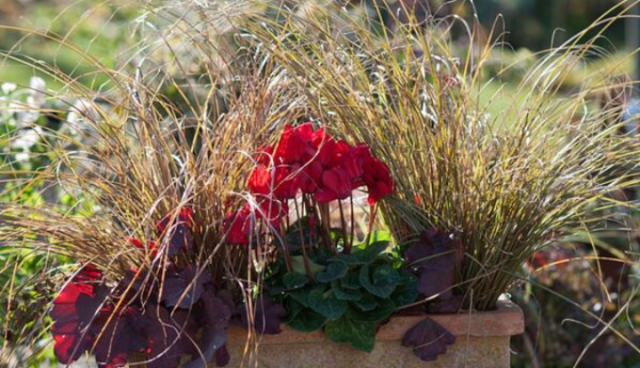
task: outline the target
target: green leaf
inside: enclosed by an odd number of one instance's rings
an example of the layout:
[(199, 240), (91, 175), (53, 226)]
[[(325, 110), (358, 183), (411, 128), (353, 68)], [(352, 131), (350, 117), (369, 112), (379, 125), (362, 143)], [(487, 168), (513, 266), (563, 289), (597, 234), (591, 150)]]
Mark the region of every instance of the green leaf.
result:
[(276, 297), (280, 296), (284, 294), (286, 290), (283, 286), (279, 285), (274, 285), (269, 288), (269, 295), (273, 296), (271, 297)]
[[(309, 248), (320, 240), (319, 234), (320, 234), (317, 224), (313, 230), (313, 232), (309, 222), (309, 218), (306, 216), (301, 218), (289, 226), (286, 236), (286, 240), (290, 251), (299, 251), (304, 243), (305, 248)], [(317, 234), (312, 238), (312, 233)]]
[(331, 262), (324, 271), (317, 274), (317, 281), (323, 283), (328, 283), (334, 280), (340, 279), (346, 275), (348, 270), (348, 266), (342, 262)]
[(327, 293), (330, 295), (325, 295), (322, 290), (317, 289), (310, 292), (308, 297), (309, 307), (318, 313), (330, 320), (337, 320), (346, 312), (347, 306), (346, 302), (338, 299), (331, 293)]
[(291, 290), (298, 289), (306, 285), (309, 281), (307, 275), (302, 273), (295, 272), (291, 272), (284, 275), (282, 279), (282, 284), (287, 290)]
[(345, 316), (335, 321), (329, 321), (325, 327), (325, 335), (332, 341), (340, 343), (350, 343), (355, 349), (367, 352), (372, 352), (375, 342), (376, 327), (374, 322), (362, 322), (354, 321)]
[(338, 280), (334, 280), (331, 284), (331, 289), (336, 297), (337, 299), (347, 301), (358, 301), (363, 298), (362, 292), (356, 290), (342, 289)]
[(344, 289), (357, 290), (361, 288), (363, 286), (360, 284), (359, 277), (359, 273), (350, 273), (340, 280), (341, 285)]
[(365, 312), (359, 311), (354, 308), (349, 308), (347, 313), (350, 318), (356, 321), (365, 322), (376, 322), (381, 321), (387, 318), (393, 314), (397, 309), (395, 303), (389, 299), (379, 299), (377, 307), (372, 310)]
[[(304, 259), (302, 255), (301, 255), (291, 257), (293, 271), (299, 273), (306, 274), (305, 266), (304, 263)], [(311, 271), (314, 275), (325, 270), (325, 266), (320, 265), (309, 260), (310, 268)]]
[(357, 248), (353, 250), (353, 255), (357, 257), (360, 262), (368, 264), (376, 260), (380, 255), (386, 251), (390, 243), (387, 241), (381, 241), (377, 242), (371, 243), (362, 248)]
[(308, 308), (304, 308), (298, 313), (292, 319), (287, 322), (288, 326), (298, 331), (305, 332), (311, 332), (317, 330), (323, 326), (328, 321), (325, 317), (318, 313)]
[(392, 294), (396, 287), (396, 286), (400, 279), (398, 272), (389, 265), (380, 265), (375, 268), (372, 275), (370, 276), (369, 266), (364, 266), (361, 270), (359, 277), (361, 285), (370, 293), (381, 298), (387, 298)]
[(291, 291), (287, 293), (290, 297), (299, 303), (306, 307), (308, 307), (308, 299), (309, 291), (307, 290), (294, 290), (296, 291)]
[(303, 311), (306, 307), (294, 299), (290, 298), (287, 298), (284, 303), (285, 308), (287, 311), (287, 317), (282, 321), (287, 324), (288, 324), (297, 317), (299, 313)]
[(373, 310), (377, 308), (378, 306), (378, 302), (375, 297), (374, 297), (370, 294), (365, 294), (361, 300), (353, 303), (358, 309), (364, 312), (368, 312)]
[(356, 255), (338, 254), (328, 259), (328, 262), (340, 262), (344, 263), (348, 265), (353, 265), (364, 264)]
[(372, 276), (374, 284), (379, 284), (385, 282), (392, 284), (397, 285), (401, 280), (400, 274), (390, 265), (387, 264), (376, 266)]
[(400, 270), (400, 280), (398, 285), (391, 296), (391, 300), (398, 306), (402, 306), (407, 305), (415, 301), (419, 295), (418, 286), (418, 278), (413, 274), (405, 270)]

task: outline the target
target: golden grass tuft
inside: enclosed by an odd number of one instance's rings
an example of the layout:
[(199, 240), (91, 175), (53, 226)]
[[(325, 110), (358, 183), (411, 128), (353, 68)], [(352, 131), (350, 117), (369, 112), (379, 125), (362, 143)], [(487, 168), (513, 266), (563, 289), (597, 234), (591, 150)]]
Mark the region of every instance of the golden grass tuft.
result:
[[(468, 304), (480, 310), (493, 309), (500, 294), (508, 290), (521, 266), (534, 252), (575, 229), (607, 218), (599, 210), (621, 204), (610, 195), (634, 183), (631, 174), (637, 163), (638, 144), (618, 134), (622, 106), (618, 104), (597, 104), (597, 97), (610, 87), (604, 82), (620, 73), (613, 64), (585, 76), (584, 88), (576, 91), (562, 91), (563, 79), (589, 55), (600, 52), (593, 43), (610, 24), (621, 18), (619, 11), (631, 3), (623, 2), (589, 28), (566, 43), (539, 56), (512, 95), (499, 91), (487, 97), (485, 90), (497, 82), (483, 78), (483, 67), (501, 42), (494, 29), (486, 35), (474, 21), (466, 22), (455, 17), (419, 22), (409, 8), (394, 15), (406, 15), (407, 23), (396, 18), (394, 28), (384, 27), (379, 17), (374, 16), (369, 23), (351, 17), (342, 8), (326, 7), (299, 18), (297, 11), (285, 12), (280, 22), (256, 21), (250, 31), (259, 39), (260, 47), (268, 50), (309, 100), (312, 113), (349, 140), (366, 142), (391, 167), (396, 184), (396, 195), (382, 206), (384, 218), (401, 244), (411, 242), (420, 232), (432, 227), (445, 231), (454, 231), (466, 246), (466, 258), (458, 280)], [(452, 41), (452, 33), (462, 30), (470, 41), (462, 47)], [(491, 106), (497, 102), (506, 106), (496, 111)], [(341, 22), (331, 22), (336, 13)], [(504, 71), (518, 66), (509, 64)]]

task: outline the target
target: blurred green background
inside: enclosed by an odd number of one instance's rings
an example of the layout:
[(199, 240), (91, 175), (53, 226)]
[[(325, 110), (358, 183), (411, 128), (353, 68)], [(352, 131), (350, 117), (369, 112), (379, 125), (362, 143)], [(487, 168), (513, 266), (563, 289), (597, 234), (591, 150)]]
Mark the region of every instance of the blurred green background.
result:
[[(503, 34), (504, 48), (511, 50), (526, 49), (533, 52), (547, 49), (558, 45), (591, 24), (619, 2), (615, 0), (478, 0), (472, 5), (469, 1), (417, 0), (417, 6), (426, 7), (440, 16), (455, 14), (469, 20), (474, 6), (486, 32), (495, 26), (497, 33)], [(72, 0), (0, 0), (0, 24), (37, 30), (66, 38), (75, 45), (92, 54), (106, 65), (112, 67), (117, 56), (130, 44), (132, 22), (140, 15), (135, 6), (126, 6), (117, 1)], [(23, 34), (4, 29), (0, 33), (0, 49), (9, 50), (18, 45), (22, 53), (54, 64), (66, 73), (82, 73), (87, 67), (75, 54), (62, 52), (60, 47), (52, 46), (42, 39), (23, 40)], [(624, 52), (629, 35), (625, 33), (625, 22), (616, 22), (597, 43), (613, 54)], [(9, 79), (25, 83), (34, 71), (10, 61), (5, 61), (0, 69), (0, 80)]]

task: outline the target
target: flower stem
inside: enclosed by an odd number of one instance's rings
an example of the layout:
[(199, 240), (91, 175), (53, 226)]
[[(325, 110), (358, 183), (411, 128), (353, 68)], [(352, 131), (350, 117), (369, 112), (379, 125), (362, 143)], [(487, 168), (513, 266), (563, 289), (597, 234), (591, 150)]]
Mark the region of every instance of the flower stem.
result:
[[(304, 241), (304, 235), (302, 226), (299, 226), (299, 230), (301, 243), (301, 248), (305, 270), (306, 274), (310, 281), (315, 281), (311, 268), (308, 255), (307, 255), (305, 242)], [(299, 222), (301, 219), (300, 213), (297, 201), (294, 200), (297, 219)]]
[(346, 224), (343, 207), (342, 204), (342, 200), (338, 199), (339, 210), (340, 214), (343, 240), (345, 254), (350, 254), (351, 252), (351, 247), (348, 241), (347, 236)]
[(354, 211), (353, 194), (350, 197), (350, 206), (351, 226), (351, 230), (350, 228), (351, 235), (349, 243), (349, 253), (350, 253), (353, 246), (354, 239), (355, 233), (355, 215)]

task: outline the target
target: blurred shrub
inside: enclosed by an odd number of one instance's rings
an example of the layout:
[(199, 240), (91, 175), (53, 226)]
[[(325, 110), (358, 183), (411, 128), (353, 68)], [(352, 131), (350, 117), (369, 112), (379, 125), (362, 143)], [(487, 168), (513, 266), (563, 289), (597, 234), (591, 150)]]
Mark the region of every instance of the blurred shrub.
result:
[[(618, 0), (484, 0), (475, 2), (480, 19), (488, 28), (499, 13), (503, 15), (506, 34), (505, 41), (515, 48), (524, 47), (533, 50), (543, 50), (558, 45), (570, 37), (588, 27), (599, 17), (620, 1)], [(618, 22), (607, 32), (608, 40), (601, 40), (600, 45), (606, 46), (611, 49), (609, 42), (618, 47), (624, 45), (624, 22)]]
[[(640, 367), (640, 357), (636, 347), (640, 345), (640, 336), (636, 326), (640, 321), (640, 301), (636, 296), (638, 289), (638, 268), (633, 266), (637, 259), (637, 239), (629, 239), (627, 233), (619, 230), (593, 234), (591, 240), (600, 245), (590, 246), (587, 241), (559, 244), (536, 253), (527, 267), (531, 277), (513, 296), (525, 311), (526, 333), (522, 336), (514, 338), (513, 349), (515, 353), (512, 357), (514, 367), (551, 368), (578, 367), (592, 368), (601, 367)], [(626, 342), (614, 333), (613, 328), (629, 338)], [(598, 319), (610, 324), (612, 330), (607, 330)]]

